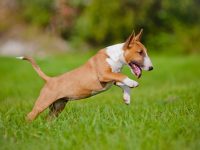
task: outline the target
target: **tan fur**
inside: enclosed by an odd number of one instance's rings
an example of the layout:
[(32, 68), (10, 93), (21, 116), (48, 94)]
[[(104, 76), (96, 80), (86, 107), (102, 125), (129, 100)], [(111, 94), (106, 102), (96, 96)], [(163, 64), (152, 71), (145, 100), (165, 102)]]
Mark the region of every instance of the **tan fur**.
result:
[(134, 41), (132, 44), (131, 48), (129, 49), (125, 49), (125, 51), (124, 55), (127, 63), (129, 63), (133, 60), (135, 60), (140, 66), (144, 65), (142, 63), (144, 62), (144, 58), (146, 51), (146, 49), (143, 44), (138, 41)]
[[(122, 82), (127, 76), (120, 73), (114, 73), (109, 65), (106, 61), (108, 57), (105, 49), (101, 49), (97, 54), (92, 57), (84, 64), (80, 67), (71, 71), (55, 77), (49, 77), (43, 73), (35, 62), (32, 58), (24, 57), (23, 59), (29, 61), (33, 66), (36, 71), (46, 82), (40, 93), (39, 97), (38, 97), (32, 110), (27, 116), (27, 120), (30, 121), (34, 120), (42, 111), (49, 107), (50, 111), (49, 116), (57, 116), (64, 109), (66, 101), (72, 100), (76, 100), (89, 97), (101, 91), (106, 90), (106, 86), (111, 83), (116, 82)], [(133, 38), (138, 38), (141, 36), (137, 35), (136, 37), (130, 37), (124, 45), (124, 52), (125, 50), (124, 56), (127, 62), (128, 62), (134, 59), (142, 63), (142, 57), (138, 55), (137, 49), (144, 49), (144, 47), (138, 40)]]
[(138, 63), (141, 67), (143, 64), (145, 55), (147, 52), (147, 50), (144, 45), (140, 42), (143, 31), (143, 29), (141, 29), (139, 33), (135, 36), (134, 33), (131, 34), (125, 43), (123, 48), (125, 52), (124, 55), (125, 58), (127, 63), (129, 63), (133, 60)]
[(29, 61), (32, 65), (35, 70), (41, 78), (45, 81), (46, 81), (50, 78), (45, 74), (44, 75), (44, 71), (43, 73), (40, 68), (36, 63), (37, 62), (33, 61), (35, 60), (29, 57), (24, 57), (21, 59)]
[[(80, 99), (92, 96), (92, 92), (99, 91), (103, 90), (107, 83), (114, 81), (121, 81), (128, 76), (119, 73), (115, 73), (111, 72), (111, 69), (105, 60), (105, 59), (109, 57), (107, 56), (104, 49), (99, 51), (96, 55), (89, 59), (85, 64), (80, 67), (76, 69), (56, 77), (48, 77), (48, 79), (46, 83), (42, 89), (40, 93), (40, 95), (36, 101), (34, 106), (31, 112), (27, 115), (27, 120), (31, 121), (35, 119), (38, 115), (40, 113), (48, 107), (53, 103), (54, 103), (58, 100), (63, 99), (63, 103), (68, 100)], [(56, 110), (53, 111), (57, 114)], [(36, 68), (37, 72), (38, 72), (38, 68)]]

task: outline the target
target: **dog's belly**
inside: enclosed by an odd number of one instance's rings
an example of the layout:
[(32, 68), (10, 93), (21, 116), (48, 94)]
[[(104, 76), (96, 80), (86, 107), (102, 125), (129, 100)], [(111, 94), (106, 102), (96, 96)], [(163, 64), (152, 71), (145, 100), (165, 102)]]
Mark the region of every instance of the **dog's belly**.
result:
[(91, 96), (98, 94), (107, 90), (113, 85), (113, 82), (109, 82), (108, 84), (107, 82), (103, 88), (98, 90), (94, 90), (91, 92)]
[(110, 83), (104, 83), (103, 86), (102, 85), (100, 89), (99, 87), (95, 89), (87, 89), (89, 88), (79, 90), (77, 87), (77, 90), (72, 93), (74, 94), (67, 95), (68, 99), (71, 100), (77, 100), (90, 97), (105, 91), (109, 89), (113, 84), (113, 82), (108, 82)]

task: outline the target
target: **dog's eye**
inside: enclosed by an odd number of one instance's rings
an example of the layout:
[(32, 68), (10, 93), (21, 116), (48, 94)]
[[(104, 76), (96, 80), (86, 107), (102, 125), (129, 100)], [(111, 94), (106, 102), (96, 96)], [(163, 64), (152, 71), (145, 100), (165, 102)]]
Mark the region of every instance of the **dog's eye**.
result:
[(141, 56), (143, 53), (142, 49), (141, 51), (138, 51), (138, 52)]

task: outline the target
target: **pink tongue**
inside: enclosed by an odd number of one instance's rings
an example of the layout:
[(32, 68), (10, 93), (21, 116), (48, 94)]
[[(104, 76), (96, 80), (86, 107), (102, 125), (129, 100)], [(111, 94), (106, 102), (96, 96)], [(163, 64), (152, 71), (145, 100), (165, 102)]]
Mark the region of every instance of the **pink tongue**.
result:
[(141, 71), (139, 67), (137, 67), (134, 63), (133, 65), (133, 71), (137, 77), (140, 77)]

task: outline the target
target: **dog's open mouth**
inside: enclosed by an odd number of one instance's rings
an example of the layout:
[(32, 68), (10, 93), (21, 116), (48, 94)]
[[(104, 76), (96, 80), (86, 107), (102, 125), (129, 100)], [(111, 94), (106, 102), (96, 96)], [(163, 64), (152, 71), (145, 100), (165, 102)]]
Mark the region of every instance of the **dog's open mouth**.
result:
[(137, 78), (140, 78), (142, 74), (142, 70), (139, 65), (138, 65), (134, 62), (133, 61), (129, 63), (129, 65), (131, 68), (131, 72), (136, 75)]

